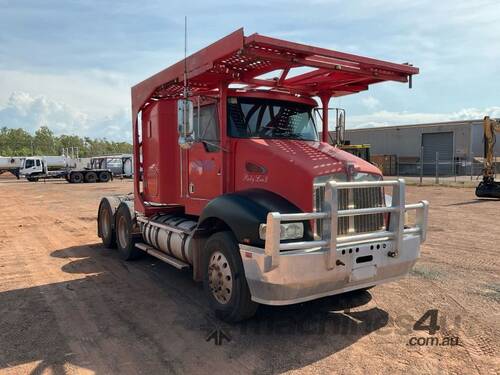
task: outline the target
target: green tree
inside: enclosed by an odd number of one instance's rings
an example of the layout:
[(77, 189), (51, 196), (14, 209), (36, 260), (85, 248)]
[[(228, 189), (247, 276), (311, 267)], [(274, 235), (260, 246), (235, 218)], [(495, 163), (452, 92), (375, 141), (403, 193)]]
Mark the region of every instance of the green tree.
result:
[(28, 132), (23, 129), (10, 129), (6, 127), (0, 128), (0, 155), (11, 156), (16, 156), (31, 155), (32, 149), (32, 144), (33, 138)]
[(35, 153), (39, 155), (56, 155), (60, 153), (60, 150), (56, 150), (56, 146), (54, 136), (52, 131), (46, 126), (41, 126), (35, 133), (34, 141), (35, 149)]
[(93, 139), (89, 137), (80, 137), (76, 135), (66, 135), (54, 136), (53, 132), (47, 127), (43, 126), (35, 132), (34, 136), (23, 129), (12, 129), (5, 127), (0, 128), (0, 155), (5, 156), (53, 155), (60, 155), (63, 149), (70, 148), (78, 148), (78, 153), (80, 157), (87, 157), (114, 154), (132, 153), (132, 145), (126, 142), (115, 142), (105, 139)]

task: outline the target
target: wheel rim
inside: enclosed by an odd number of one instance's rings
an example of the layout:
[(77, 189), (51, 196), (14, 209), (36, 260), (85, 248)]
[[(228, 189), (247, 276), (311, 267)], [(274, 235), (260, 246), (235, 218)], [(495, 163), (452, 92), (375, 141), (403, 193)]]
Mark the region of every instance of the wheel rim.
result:
[(122, 216), (121, 215), (118, 221), (118, 229), (117, 227), (118, 241), (119, 243), (121, 248), (124, 249), (127, 247), (128, 243), (128, 228), (127, 223), (124, 217)]
[(208, 280), (210, 289), (214, 298), (221, 304), (226, 304), (231, 300), (233, 285), (233, 277), (229, 262), (225, 256), (219, 251), (215, 251), (211, 256), (208, 267)]
[(101, 212), (101, 233), (103, 237), (104, 238), (108, 238), (111, 230), (110, 215), (108, 209), (104, 208)]

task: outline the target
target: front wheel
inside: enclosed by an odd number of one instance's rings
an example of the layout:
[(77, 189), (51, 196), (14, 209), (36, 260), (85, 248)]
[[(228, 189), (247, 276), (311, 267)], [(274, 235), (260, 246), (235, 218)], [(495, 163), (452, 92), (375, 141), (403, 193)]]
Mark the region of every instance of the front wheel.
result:
[(209, 303), (218, 318), (227, 322), (237, 322), (252, 317), (257, 310), (258, 304), (252, 301), (239, 251), (238, 243), (231, 232), (225, 231), (213, 234), (208, 240), (205, 246), (204, 253), (205, 257), (204, 268), (204, 289), (208, 297)]

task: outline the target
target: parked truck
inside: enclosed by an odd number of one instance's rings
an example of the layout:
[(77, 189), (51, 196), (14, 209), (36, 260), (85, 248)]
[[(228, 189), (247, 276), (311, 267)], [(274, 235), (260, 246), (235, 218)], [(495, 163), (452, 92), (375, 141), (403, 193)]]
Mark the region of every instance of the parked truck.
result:
[(109, 169), (115, 177), (127, 178), (131, 178), (133, 175), (133, 169), (132, 154), (120, 154), (118, 155), (112, 155), (92, 157), (90, 163), (90, 168), (101, 169)]
[(101, 169), (85, 168), (79, 160), (68, 156), (63, 155), (61, 156), (40, 156), (26, 157), (20, 171), (20, 175), (24, 177), (31, 182), (36, 182), (41, 179), (46, 179), (63, 178), (72, 183), (80, 183), (85, 182), (89, 183), (102, 182), (107, 182), (112, 179), (112, 174), (110, 170), (106, 169)]
[(0, 155), (0, 174), (3, 174), (5, 172), (9, 172), (15, 176), (18, 180), (20, 177), (20, 170), (22, 166), (24, 159), (24, 157), (1, 157)]
[[(405, 205), (405, 185), (403, 180), (384, 180), (380, 170), (373, 165), (328, 143), (328, 104), (330, 99), (367, 90), (369, 85), (384, 81), (408, 82), (419, 70), (407, 64), (397, 64), (272, 38), (256, 34), (245, 37), (241, 29), (132, 87), (134, 169), (144, 171), (134, 175), (134, 193), (130, 196), (103, 196), (98, 209), (98, 234), (106, 247), (117, 247), (124, 260), (131, 260), (147, 253), (177, 268), (191, 270), (194, 279), (203, 282), (209, 304), (220, 319), (233, 322), (253, 316), (259, 304), (285, 305), (370, 287), (405, 277), (419, 257), (420, 246), (426, 237), (428, 202)], [(318, 105), (314, 97), (320, 98), (323, 110), (322, 125), (315, 123), (313, 112)], [(407, 210), (416, 212), (415, 222), (404, 223)], [(322, 140), (318, 136), (317, 125), (322, 127)], [(308, 73), (295, 69), (309, 67)]]

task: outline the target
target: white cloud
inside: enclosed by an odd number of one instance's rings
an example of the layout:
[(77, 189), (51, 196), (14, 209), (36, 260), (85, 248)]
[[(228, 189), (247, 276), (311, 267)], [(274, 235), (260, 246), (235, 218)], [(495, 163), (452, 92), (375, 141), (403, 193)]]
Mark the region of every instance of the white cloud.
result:
[(131, 129), (129, 112), (127, 108), (117, 110), (106, 116), (96, 116), (77, 109), (63, 102), (53, 100), (41, 95), (34, 95), (24, 92), (13, 92), (4, 106), (0, 106), (0, 126), (5, 126), (11, 128), (23, 128), (32, 133), (42, 126), (47, 126), (56, 134), (74, 134), (96, 138), (101, 138), (105, 137), (111, 140), (123, 140), (131, 142)]
[(380, 101), (377, 99), (371, 96), (369, 96), (362, 99), (362, 104), (368, 108), (370, 109), (374, 109), (380, 105)]
[(465, 108), (455, 112), (447, 113), (436, 113), (414, 112), (394, 112), (383, 110), (364, 115), (358, 115), (348, 116), (346, 124), (348, 128), (356, 128), (375, 127), (395, 125), (417, 124), (465, 120), (479, 120), (487, 115), (494, 118), (500, 117), (500, 107), (496, 106), (492, 106), (484, 109), (474, 108)]
[(75, 72), (68, 72), (56, 73), (14, 70), (0, 70), (0, 105), (8, 100), (13, 92), (26, 92), (36, 96), (43, 96), (79, 109), (94, 116), (104, 116), (130, 102), (130, 90), (131, 84), (121, 75), (112, 71), (106, 71), (94, 69)]

